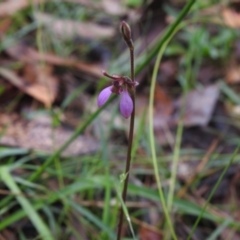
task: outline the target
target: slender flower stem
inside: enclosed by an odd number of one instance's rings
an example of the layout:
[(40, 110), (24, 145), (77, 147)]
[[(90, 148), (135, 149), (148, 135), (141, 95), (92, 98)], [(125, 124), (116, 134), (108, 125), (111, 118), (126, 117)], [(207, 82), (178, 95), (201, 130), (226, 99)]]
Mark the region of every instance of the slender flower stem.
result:
[[(127, 158), (126, 162), (125, 173), (125, 179), (123, 188), (122, 197), (123, 203), (127, 202), (126, 201), (128, 184), (130, 170), (131, 162), (131, 157), (133, 138), (134, 132), (135, 112), (135, 87), (132, 87), (132, 91), (133, 90), (131, 95), (133, 103), (133, 109), (130, 120), (129, 138), (128, 145)], [(130, 37), (130, 41), (126, 41), (126, 39), (124, 38), (128, 46), (130, 53), (131, 76), (131, 79), (134, 83), (134, 47), (132, 43), (131, 36)], [(121, 207), (119, 215), (119, 221), (117, 235), (117, 240), (120, 240), (121, 236), (122, 227), (123, 223), (123, 216), (124, 214), (123, 207)]]
[[(134, 70), (134, 48), (133, 45), (130, 49), (130, 55), (131, 69), (131, 78), (133, 82), (135, 81)], [(135, 98), (135, 95), (132, 97)]]

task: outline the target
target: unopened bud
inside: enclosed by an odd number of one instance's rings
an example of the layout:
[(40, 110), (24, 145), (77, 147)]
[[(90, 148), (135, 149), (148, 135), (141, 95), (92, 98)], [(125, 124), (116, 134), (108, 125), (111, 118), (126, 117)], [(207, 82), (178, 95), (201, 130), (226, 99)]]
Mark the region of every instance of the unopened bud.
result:
[(120, 30), (125, 41), (127, 41), (131, 40), (131, 30), (128, 24), (124, 21), (122, 21), (120, 26)]
[(123, 37), (128, 46), (128, 47), (133, 48), (133, 44), (131, 36), (131, 30), (128, 24), (124, 21), (122, 21), (120, 26), (120, 30)]

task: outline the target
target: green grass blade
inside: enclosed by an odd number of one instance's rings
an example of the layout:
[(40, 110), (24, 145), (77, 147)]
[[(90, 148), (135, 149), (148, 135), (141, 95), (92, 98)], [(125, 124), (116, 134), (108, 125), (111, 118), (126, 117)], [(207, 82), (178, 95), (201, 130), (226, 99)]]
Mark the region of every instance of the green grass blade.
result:
[(190, 233), (187, 239), (188, 240), (190, 240), (195, 230), (203, 215), (206, 209), (208, 204), (213, 196), (213, 195), (217, 189), (222, 180), (228, 169), (233, 162), (240, 148), (240, 144), (239, 144), (232, 155), (228, 163), (225, 167), (213, 188), (203, 208), (202, 209), (200, 214), (194, 224), (193, 228), (192, 228)]
[[(201, 214), (202, 210), (201, 206), (200, 206), (193, 202), (188, 201), (181, 199), (174, 199), (173, 204), (174, 208), (176, 208), (179, 212), (183, 214), (190, 215), (198, 217)], [(156, 190), (147, 188), (148, 187), (132, 185), (130, 183), (129, 188), (129, 195), (137, 196), (145, 198), (154, 202), (158, 202), (159, 200), (159, 196), (157, 191)], [(211, 213), (207, 211), (205, 211), (202, 217), (205, 219), (219, 223), (221, 223), (225, 221), (227, 219), (216, 216)], [(231, 227), (240, 228), (240, 223), (237, 222), (233, 219), (229, 217), (230, 225)]]
[(157, 43), (146, 57), (140, 62), (139, 63), (136, 68), (136, 73), (139, 73), (145, 66), (149, 64), (152, 59), (156, 56), (159, 51), (160, 48), (162, 48), (162, 46), (174, 32), (183, 19), (187, 14), (196, 1), (197, 0), (189, 0), (187, 4), (186, 4), (184, 8), (180, 13), (176, 20), (169, 26), (161, 38), (161, 40)]
[(177, 171), (178, 164), (180, 153), (182, 137), (184, 127), (183, 122), (183, 118), (185, 109), (186, 95), (184, 91), (184, 98), (183, 103), (181, 107), (180, 114), (180, 120), (178, 125), (176, 138), (173, 156), (173, 161), (171, 169), (171, 174), (169, 190), (167, 202), (168, 209), (169, 211), (171, 210), (174, 196), (175, 184), (176, 183)]
[[(121, 203), (121, 205), (123, 209), (123, 211), (125, 215), (127, 221), (129, 225), (130, 230), (133, 237), (133, 240), (137, 240), (134, 232), (130, 216), (127, 208), (122, 198), (120, 187), (119, 187), (116, 182), (115, 187), (116, 191), (119, 199)], [(123, 183), (122, 180), (121, 183)]]
[(7, 167), (1, 167), (0, 170), (0, 174), (3, 182), (6, 184), (13, 194), (16, 194), (16, 198), (19, 203), (32, 223), (33, 224), (43, 240), (54, 240), (47, 226), (43, 221), (34, 208), (31, 204), (26, 198), (27, 197), (23, 196), (19, 188), (11, 176)]
[(220, 84), (221, 91), (234, 103), (240, 105), (240, 100), (239, 95), (234, 92), (224, 81), (221, 81)]
[[(155, 145), (154, 133), (153, 120), (153, 107), (155, 87), (159, 65), (165, 49), (168, 43), (172, 38), (177, 31), (181, 24), (182, 19), (187, 15), (195, 1), (190, 0), (185, 6), (175, 21), (167, 30), (163, 36), (162, 40), (156, 45), (154, 50), (149, 54), (145, 61), (149, 61), (149, 57), (153, 55), (158, 52), (156, 61), (154, 67), (151, 84), (150, 90), (149, 105), (149, 133), (150, 143), (152, 158), (154, 169), (154, 173), (156, 180), (158, 188), (159, 195), (163, 209), (167, 224), (172, 235), (173, 239), (177, 239), (174, 229), (167, 206), (163, 193), (161, 181), (159, 175)], [(170, 192), (170, 199), (172, 199), (172, 195)], [(139, 71), (141, 69), (141, 65), (138, 68)]]
[(115, 239), (116, 237), (115, 233), (106, 225), (98, 218), (95, 215), (85, 208), (84, 208), (72, 201), (67, 199), (65, 199), (69, 204), (71, 206), (83, 216), (87, 219), (93, 223), (103, 231), (103, 232), (107, 233), (110, 238), (111, 239)]
[(213, 232), (206, 240), (216, 240), (218, 237), (227, 226), (228, 228), (228, 224), (229, 226), (231, 222), (230, 219), (227, 219), (214, 231)]
[(87, 127), (90, 123), (92, 123), (95, 118), (99, 115), (103, 108), (111, 102), (116, 96), (116, 95), (112, 97), (111, 97), (105, 105), (97, 110), (89, 116), (89, 118), (85, 120), (83, 124), (80, 124), (70, 138), (56, 151), (55, 151), (53, 155), (52, 155), (44, 161), (44, 162), (37, 170), (37, 171), (32, 174), (29, 178), (30, 181), (33, 181), (37, 179), (44, 171), (54, 160), (57, 157), (76, 139)]
[[(56, 192), (52, 192), (52, 194), (44, 201), (39, 202), (33, 204), (35, 210), (41, 209), (48, 204), (52, 204), (57, 201), (61, 198), (68, 198), (75, 193), (79, 193), (88, 189), (100, 189), (104, 187), (104, 182), (106, 181), (105, 177), (100, 176), (95, 176), (90, 179), (86, 179), (80, 178), (75, 182)], [(143, 186), (138, 186), (130, 184), (129, 187), (129, 192), (128, 190), (130, 196), (137, 196), (142, 197), (157, 203), (159, 202), (159, 196), (157, 191)], [(190, 215), (195, 216), (199, 216), (202, 210), (202, 208), (194, 203), (180, 199), (174, 199), (173, 206), (180, 212)], [(2, 221), (0, 223), (0, 231), (26, 216), (26, 212), (21, 209), (8, 216)], [(220, 223), (224, 222), (226, 219), (220, 218), (222, 217), (215, 216), (207, 211), (205, 211), (202, 217), (206, 219)], [(240, 224), (229, 217), (230, 225), (232, 227), (240, 228)], [(118, 181), (112, 179), (111, 183)]]
[[(38, 200), (40, 201), (38, 202), (33, 204), (35, 210), (38, 210), (42, 208), (47, 204), (52, 204), (57, 201), (61, 198), (67, 197), (73, 194), (75, 194), (85, 190), (102, 188), (106, 182), (106, 177), (90, 176), (92, 177), (86, 178), (81, 178), (77, 179), (74, 183), (71, 184), (66, 186), (58, 191), (49, 193), (49, 194), (48, 198), (43, 201)], [(26, 212), (21, 209), (20, 210), (14, 213), (13, 213), (5, 218), (4, 221), (0, 221), (0, 231), (15, 222), (26, 216)]]
[(83, 92), (89, 85), (89, 83), (86, 83), (82, 85), (74, 90), (70, 95), (66, 97), (61, 105), (61, 109), (64, 110), (76, 97), (77, 99), (77, 95), (78, 97), (82, 91)]
[(10, 156), (11, 158), (11, 156), (20, 155), (24, 155), (30, 152), (28, 151), (30, 150), (19, 148), (7, 148), (3, 147), (5, 148), (0, 148), (0, 159), (3, 158)]
[(177, 240), (177, 237), (175, 233), (174, 229), (167, 206), (165, 198), (163, 193), (161, 180), (159, 174), (156, 151), (155, 142), (154, 132), (153, 119), (153, 109), (154, 97), (155, 87), (157, 75), (158, 70), (161, 58), (163, 54), (163, 52), (167, 45), (168, 41), (164, 43), (164, 44), (160, 50), (156, 60), (152, 77), (150, 92), (149, 109), (149, 134), (150, 144), (152, 159), (154, 170), (154, 175), (156, 179), (159, 195), (165, 217), (166, 217), (166, 221), (172, 236), (174, 240)]

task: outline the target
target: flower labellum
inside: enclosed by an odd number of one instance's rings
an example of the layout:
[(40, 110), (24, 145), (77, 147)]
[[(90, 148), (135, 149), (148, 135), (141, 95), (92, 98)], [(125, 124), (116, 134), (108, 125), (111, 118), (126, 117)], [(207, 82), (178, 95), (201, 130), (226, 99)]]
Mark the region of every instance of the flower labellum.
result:
[(111, 88), (112, 90), (112, 86), (110, 86), (105, 88), (100, 92), (100, 93), (98, 97), (98, 102), (97, 100), (98, 104), (98, 107), (100, 107), (104, 105), (107, 101), (112, 93)]
[(127, 90), (123, 90), (122, 94), (121, 92), (120, 107), (120, 111), (123, 116), (123, 117), (128, 118), (129, 118), (133, 110), (133, 103), (132, 99), (129, 94)]

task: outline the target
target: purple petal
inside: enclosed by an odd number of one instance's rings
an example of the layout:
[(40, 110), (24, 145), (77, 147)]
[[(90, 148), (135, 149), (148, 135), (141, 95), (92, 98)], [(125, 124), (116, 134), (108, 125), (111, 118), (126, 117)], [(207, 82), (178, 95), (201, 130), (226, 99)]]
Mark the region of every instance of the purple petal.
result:
[(112, 90), (112, 86), (110, 86), (108, 87), (103, 89), (100, 93), (98, 97), (97, 104), (98, 102), (98, 107), (100, 107), (104, 105), (107, 101), (112, 93), (111, 88)]
[(131, 114), (133, 110), (133, 103), (132, 99), (129, 94), (127, 90), (123, 90), (122, 94), (121, 92), (120, 107), (120, 111), (123, 116), (123, 117), (128, 118)]

